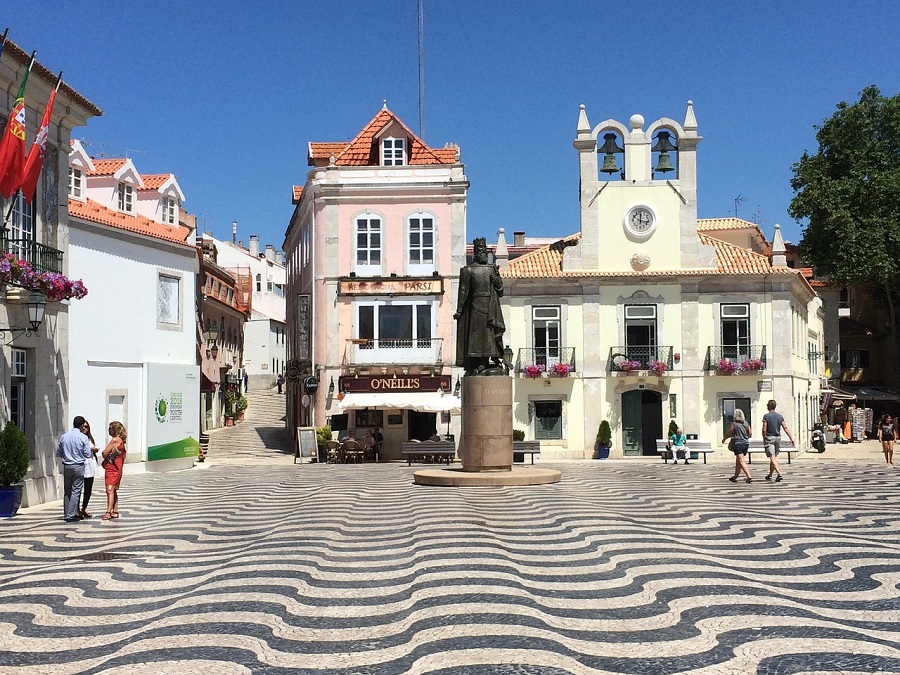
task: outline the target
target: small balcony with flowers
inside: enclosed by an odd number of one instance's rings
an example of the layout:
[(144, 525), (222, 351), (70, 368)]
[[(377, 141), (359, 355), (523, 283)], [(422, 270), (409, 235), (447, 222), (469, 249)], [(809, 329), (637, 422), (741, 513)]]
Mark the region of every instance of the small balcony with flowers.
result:
[(5, 296), (8, 301), (20, 302), (31, 294), (37, 293), (52, 301), (84, 298), (88, 292), (81, 280), (70, 280), (62, 274), (63, 252), (39, 243), (28, 237), (11, 237), (5, 229), (0, 234), (0, 284), (6, 286)]
[(513, 363), (513, 352), (508, 346), (504, 356), (513, 366), (513, 371), (516, 376), (529, 379), (548, 378), (565, 378), (576, 372), (575, 348), (564, 347), (548, 348), (520, 348)]
[(609, 368), (611, 373), (655, 375), (659, 377), (663, 377), (671, 373), (673, 362), (673, 346), (645, 345), (628, 345), (626, 346), (615, 346), (610, 349)]
[(766, 345), (737, 345), (735, 346), (708, 346), (705, 369), (710, 374), (726, 376), (737, 375), (756, 375), (767, 368)]

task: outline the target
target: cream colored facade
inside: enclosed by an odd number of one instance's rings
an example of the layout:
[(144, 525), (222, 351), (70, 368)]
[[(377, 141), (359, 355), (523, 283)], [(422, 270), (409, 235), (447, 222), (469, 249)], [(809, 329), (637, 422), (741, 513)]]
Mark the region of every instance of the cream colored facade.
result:
[[(809, 427), (817, 420), (823, 339), (821, 301), (800, 272), (788, 267), (777, 225), (771, 244), (755, 224), (733, 219), (697, 220), (696, 149), (701, 140), (690, 102), (682, 124), (666, 117), (646, 125), (642, 117), (634, 114), (627, 125), (609, 119), (591, 128), (582, 105), (575, 142), (580, 168), (580, 233), (507, 262), (502, 231), (496, 253), (506, 284), (507, 340), (515, 354), (514, 425), (529, 438), (542, 440), (542, 459), (592, 457), (600, 420), (609, 420), (613, 430), (612, 457), (656, 455), (655, 439), (665, 437), (671, 419), (730, 458), (720, 441), (734, 407), (743, 408), (758, 438), (768, 399), (774, 398), (799, 442), (805, 445)], [(533, 378), (526, 375), (524, 367), (541, 362), (550, 369), (559, 360), (574, 365), (574, 371), (562, 377), (544, 372)], [(658, 134), (669, 133), (671, 172), (654, 172), (651, 167), (662, 166)], [(731, 362), (732, 374), (716, 368), (722, 360)], [(662, 375), (652, 371), (654, 361), (666, 364)]]

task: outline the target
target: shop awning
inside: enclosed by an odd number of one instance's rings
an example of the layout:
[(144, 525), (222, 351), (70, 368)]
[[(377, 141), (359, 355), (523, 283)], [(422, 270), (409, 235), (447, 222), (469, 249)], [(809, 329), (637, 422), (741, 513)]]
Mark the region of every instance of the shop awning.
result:
[(867, 401), (896, 401), (900, 400), (900, 395), (896, 390), (878, 389), (867, 387), (847, 387), (847, 391), (855, 396), (858, 400)]
[(378, 393), (351, 393), (345, 394), (342, 400), (337, 403), (342, 410), (364, 409), (366, 408), (388, 410), (405, 409), (415, 410), (421, 412), (460, 412), (460, 397), (438, 392), (400, 392)]
[(828, 395), (833, 400), (854, 400), (858, 397), (856, 394), (837, 388), (829, 388), (821, 390), (821, 395)]

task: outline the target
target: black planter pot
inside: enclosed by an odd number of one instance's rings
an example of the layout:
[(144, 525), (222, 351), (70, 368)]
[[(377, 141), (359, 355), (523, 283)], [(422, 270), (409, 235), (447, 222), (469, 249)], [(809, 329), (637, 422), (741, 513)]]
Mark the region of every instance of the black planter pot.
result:
[(16, 514), (22, 502), (24, 490), (24, 485), (19, 484), (5, 487), (0, 486), (0, 517), (12, 517)]

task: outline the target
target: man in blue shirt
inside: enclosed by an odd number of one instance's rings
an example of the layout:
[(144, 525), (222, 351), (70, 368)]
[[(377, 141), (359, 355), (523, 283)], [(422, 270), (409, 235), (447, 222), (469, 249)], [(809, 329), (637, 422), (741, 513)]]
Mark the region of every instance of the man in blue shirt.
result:
[(80, 498), (84, 482), (84, 462), (92, 457), (89, 440), (84, 432), (87, 428), (86, 420), (81, 416), (76, 416), (73, 421), (73, 428), (62, 435), (59, 440), (56, 452), (56, 456), (62, 460), (64, 484), (64, 516), (66, 522), (77, 522), (79, 518), (79, 508)]

